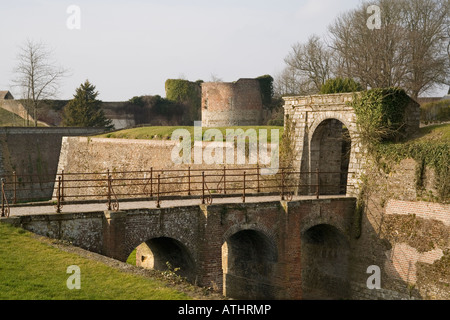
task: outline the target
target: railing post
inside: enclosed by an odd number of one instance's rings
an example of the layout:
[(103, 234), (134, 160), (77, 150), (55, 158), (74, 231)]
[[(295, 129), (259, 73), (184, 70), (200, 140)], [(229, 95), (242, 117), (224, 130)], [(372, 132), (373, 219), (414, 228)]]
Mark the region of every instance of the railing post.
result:
[(205, 204), (205, 174), (203, 170), (202, 173), (202, 204)]
[(17, 176), (16, 171), (13, 171), (13, 176), (14, 190), (14, 194), (13, 203), (16, 204), (17, 200)]
[(244, 171), (243, 176), (243, 201), (245, 204), (245, 200), (246, 186), (246, 171)]
[(5, 179), (3, 178), (1, 178), (1, 198), (2, 196), (1, 205), (1, 217), (5, 217), (5, 190), (4, 192)]
[(156, 207), (159, 208), (160, 208), (160, 174), (158, 174), (157, 181), (157, 200)]
[(108, 205), (108, 210), (112, 210), (111, 201), (111, 175), (109, 173), (109, 169), (108, 171), (107, 181), (108, 185), (108, 191), (107, 196), (108, 202), (107, 207)]
[(62, 170), (61, 176), (62, 184), (61, 189), (62, 187), (61, 192), (61, 200), (64, 201), (64, 170)]
[(281, 200), (285, 200), (285, 195), (284, 197), (285, 191), (285, 183), (284, 179), (285, 181), (284, 174), (284, 168), (282, 168), (281, 173)]
[(57, 198), (57, 202), (56, 211), (57, 213), (61, 213), (61, 186), (62, 180), (61, 176), (58, 177), (58, 181)]
[(257, 193), (260, 193), (260, 167), (258, 162), (257, 167)]
[(153, 178), (152, 180), (153, 174), (153, 167), (151, 167), (150, 170), (150, 196), (152, 199), (153, 195), (153, 180), (152, 182)]
[(316, 189), (316, 198), (319, 199), (320, 189), (319, 171), (319, 168), (317, 168), (316, 171), (316, 184), (317, 182)]
[(224, 166), (223, 173), (223, 193), (226, 194), (226, 166)]
[(188, 168), (188, 196), (192, 195), (191, 194), (191, 182), (190, 165)]

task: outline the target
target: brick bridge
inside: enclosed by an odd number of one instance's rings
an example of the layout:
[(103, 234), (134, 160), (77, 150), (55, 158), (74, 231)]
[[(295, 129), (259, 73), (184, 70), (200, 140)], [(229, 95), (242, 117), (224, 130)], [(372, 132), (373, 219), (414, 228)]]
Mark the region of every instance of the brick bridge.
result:
[(236, 203), (122, 210), (118, 211), (103, 211), (84, 213), (69, 213), (14, 216), (0, 219), (4, 222), (10, 223), (44, 236), (71, 241), (74, 245), (124, 262), (137, 247), (136, 258), (138, 265), (164, 270), (167, 260), (174, 267), (181, 267), (180, 274), (198, 285), (223, 290), (224, 295), (235, 298), (248, 299), (295, 299), (323, 297), (344, 298), (348, 295), (349, 258), (349, 245), (352, 235), (356, 198), (346, 197), (330, 197), (318, 199), (297, 198), (293, 201), (275, 201), (252, 203)]

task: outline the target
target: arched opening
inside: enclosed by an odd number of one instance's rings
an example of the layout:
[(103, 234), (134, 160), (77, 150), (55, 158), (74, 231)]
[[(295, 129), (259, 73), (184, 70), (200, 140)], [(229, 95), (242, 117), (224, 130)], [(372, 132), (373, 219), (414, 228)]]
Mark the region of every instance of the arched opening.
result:
[[(319, 187), (319, 193), (324, 195), (331, 194), (346, 194), (351, 145), (351, 141), (349, 131), (342, 122), (336, 119), (327, 119), (320, 123), (313, 133), (310, 146), (310, 156), (311, 188), (310, 193), (317, 193), (317, 184)], [(319, 181), (317, 181), (317, 169), (319, 172)]]
[(222, 247), (222, 263), (224, 279), (223, 287), (225, 296), (240, 299), (274, 299), (276, 296), (276, 289), (273, 283), (273, 275), (278, 256), (276, 245), (271, 239), (261, 232), (253, 230), (242, 230), (229, 237)]
[[(174, 272), (178, 275), (185, 278), (191, 282), (195, 282), (195, 263), (187, 247), (177, 240), (166, 237), (161, 237), (159, 238), (154, 238), (143, 243), (136, 248), (135, 252), (136, 266), (163, 271), (170, 270)], [(134, 259), (128, 259), (131, 261)]]
[(310, 228), (301, 236), (302, 246), (302, 285), (303, 297), (306, 299), (342, 299), (348, 297), (349, 284), (348, 280), (349, 272), (349, 245), (345, 236), (336, 228), (330, 225), (325, 224), (321, 224)]

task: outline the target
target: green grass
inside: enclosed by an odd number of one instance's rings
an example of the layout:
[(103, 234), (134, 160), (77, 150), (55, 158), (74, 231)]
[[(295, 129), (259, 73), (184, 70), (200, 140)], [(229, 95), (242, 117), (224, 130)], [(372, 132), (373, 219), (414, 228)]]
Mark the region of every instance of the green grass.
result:
[[(191, 299), (186, 294), (167, 287), (163, 282), (145, 277), (119, 271), (102, 263), (60, 250), (33, 237), (31, 233), (19, 228), (15, 228), (9, 225), (0, 223), (0, 299), (31, 300), (163, 300)], [(66, 283), (71, 274), (66, 273), (70, 265), (79, 265), (81, 272), (81, 290), (68, 290)]]
[[(27, 126), (26, 124), (26, 120), (15, 114), (4, 109), (0, 107), (0, 127), (17, 126), (24, 127), (22, 126)], [(35, 127), (34, 126), (34, 121), (30, 119), (28, 127), (29, 126)], [(40, 123), (37, 123), (39, 127), (44, 126)]]
[[(97, 137), (108, 138), (137, 139), (145, 139), (166, 140), (170, 140), (172, 135), (173, 131), (177, 129), (185, 129), (189, 131), (191, 136), (192, 142), (194, 138), (194, 126), (154, 126), (152, 127), (144, 127), (120, 130), (120, 131), (113, 132), (100, 135)], [(271, 143), (271, 129), (279, 129), (279, 138), (281, 141), (281, 136), (283, 132), (283, 127), (275, 126), (236, 126), (234, 127), (203, 128), (203, 134), (210, 129), (220, 129), (225, 140), (226, 134), (226, 130), (230, 129), (234, 130), (241, 129), (245, 132), (249, 129), (254, 129), (259, 136), (259, 129), (267, 129), (268, 142)]]
[(2, 108), (0, 108), (0, 126), (24, 126), (25, 124), (24, 119), (13, 113), (6, 110)]
[[(388, 143), (380, 144), (377, 148), (377, 152), (378, 156), (388, 160), (392, 160), (397, 163), (404, 159), (411, 158), (415, 160), (417, 164), (416, 169), (416, 187), (419, 192), (423, 187), (423, 171), (425, 166), (429, 166), (435, 170), (435, 188), (437, 192), (435, 196), (436, 200), (441, 202), (448, 203), (450, 196), (450, 124), (442, 124), (421, 128), (417, 135), (407, 141), (398, 143)], [(389, 167), (383, 160), (382, 166), (389, 171)]]
[(434, 125), (421, 128), (419, 132), (418, 137), (415, 139), (418, 141), (439, 142), (440, 143), (450, 143), (450, 124), (441, 124), (439, 125)]

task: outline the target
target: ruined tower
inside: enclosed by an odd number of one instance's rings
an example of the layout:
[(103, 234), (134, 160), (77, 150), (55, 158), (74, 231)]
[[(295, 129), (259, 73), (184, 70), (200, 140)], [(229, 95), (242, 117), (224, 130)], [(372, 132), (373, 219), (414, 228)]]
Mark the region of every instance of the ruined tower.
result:
[(240, 79), (235, 82), (212, 82), (202, 83), (202, 126), (207, 127), (241, 126), (260, 125), (262, 120), (263, 105), (260, 86), (258, 79)]

